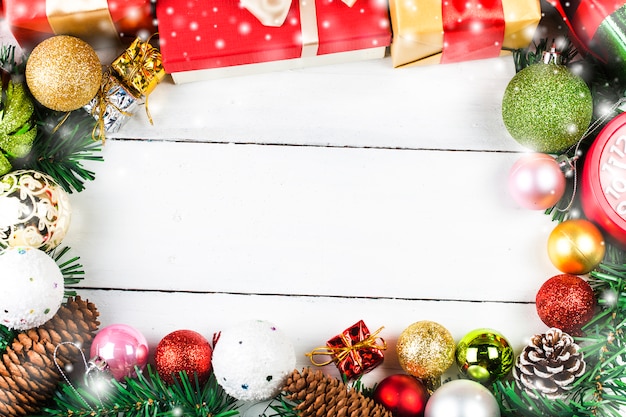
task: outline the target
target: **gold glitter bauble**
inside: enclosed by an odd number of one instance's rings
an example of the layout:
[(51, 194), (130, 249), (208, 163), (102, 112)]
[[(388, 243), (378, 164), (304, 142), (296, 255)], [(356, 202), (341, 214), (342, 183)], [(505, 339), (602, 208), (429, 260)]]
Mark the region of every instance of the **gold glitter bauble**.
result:
[(71, 111), (80, 108), (88, 103), (96, 94), (101, 84), (102, 76), (102, 66), (96, 53), (92, 47), (81, 39), (72, 36), (60, 35), (46, 39), (34, 48), (27, 61), (25, 76), (27, 84), (33, 96), (44, 106), (50, 109), (60, 111)]
[(439, 377), (454, 363), (456, 345), (453, 337), (449, 331), (440, 324), (430, 321), (419, 321), (409, 326), (401, 333), (397, 342), (397, 351), (399, 362), (404, 371), (411, 375), (424, 380), (428, 380)]

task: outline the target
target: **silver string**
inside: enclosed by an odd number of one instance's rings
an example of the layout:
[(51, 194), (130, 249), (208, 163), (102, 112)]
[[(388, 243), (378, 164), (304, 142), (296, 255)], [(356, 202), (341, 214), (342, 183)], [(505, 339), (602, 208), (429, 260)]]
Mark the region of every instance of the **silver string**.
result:
[(567, 154), (574, 148), (574, 156), (570, 158), (565, 157), (558, 161), (561, 168), (567, 163), (573, 173), (573, 186), (572, 195), (566, 207), (564, 208), (555, 207), (556, 210), (560, 212), (565, 212), (570, 209), (574, 201), (577, 190), (578, 180), (576, 165), (576, 163), (580, 157), (580, 148), (582, 141), (612, 116), (616, 109), (626, 102), (626, 97), (623, 97), (618, 100), (600, 117), (593, 122), (587, 129), (577, 143), (568, 149), (563, 155)]
[[(94, 413), (96, 412), (89, 402), (84, 398), (74, 386), (71, 382), (58, 362), (57, 357), (57, 352), (59, 348), (63, 345), (69, 345), (73, 346), (78, 349), (82, 358), (83, 362), (86, 372), (86, 376), (93, 370), (96, 365), (87, 361), (84, 353), (79, 344), (72, 342), (60, 342), (55, 348), (53, 354), (53, 359), (56, 366), (59, 372), (65, 381), (72, 390), (83, 403)], [(98, 392), (96, 388), (95, 393), (99, 401), (102, 407), (102, 401)]]

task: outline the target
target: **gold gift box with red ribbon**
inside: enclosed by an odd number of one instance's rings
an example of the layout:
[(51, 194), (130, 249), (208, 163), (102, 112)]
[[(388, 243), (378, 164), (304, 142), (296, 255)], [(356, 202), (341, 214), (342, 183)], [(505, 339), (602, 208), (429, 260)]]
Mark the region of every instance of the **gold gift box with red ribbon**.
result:
[(393, 37), (391, 45), (392, 66), (396, 67), (425, 64), (450, 63), (496, 57), (509, 52), (505, 50), (527, 47), (531, 42), (541, 17), (540, 0), (389, 0), (389, 6)]
[(129, 38), (129, 42), (143, 32), (150, 34), (156, 31), (152, 2), (147, 0), (3, 0), (5, 17), (13, 34), (21, 47), (26, 50), (30, 50), (43, 40), (54, 35), (70, 35), (78, 37), (88, 42), (95, 49), (107, 48), (113, 45), (120, 45), (120, 38)]
[[(381, 327), (373, 333), (370, 332), (363, 320), (359, 321), (339, 334), (327, 341), (326, 346), (317, 348), (306, 354), (314, 365), (319, 366), (324, 366), (334, 362), (342, 375), (349, 379), (353, 379), (372, 370), (384, 361), (384, 355), (383, 351), (387, 348), (386, 342), (378, 336), (383, 328)], [(320, 355), (330, 356), (330, 359), (323, 361), (319, 361), (315, 358)]]

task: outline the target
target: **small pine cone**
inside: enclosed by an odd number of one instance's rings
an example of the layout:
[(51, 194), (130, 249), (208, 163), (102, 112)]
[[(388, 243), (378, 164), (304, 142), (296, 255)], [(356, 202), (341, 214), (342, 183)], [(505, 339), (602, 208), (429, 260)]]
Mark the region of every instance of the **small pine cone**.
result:
[(337, 379), (326, 375), (320, 370), (313, 372), (310, 368), (306, 368), (300, 373), (297, 369), (288, 377), (286, 385), (283, 390), (287, 395), (287, 399), (298, 402), (296, 409), (300, 417), (392, 417), (391, 412), (373, 400), (350, 388)]
[[(49, 321), (38, 327), (17, 334), (12, 343), (1, 357), (0, 368), (0, 416), (12, 417), (23, 416), (37, 413), (42, 405), (52, 397), (61, 378), (60, 374), (54, 361), (54, 350), (61, 342), (71, 342), (85, 349), (88, 348), (100, 324), (97, 318), (99, 314), (94, 304), (77, 297), (68, 300)], [(79, 359), (79, 351), (74, 345), (59, 345), (55, 361), (63, 368)]]
[(582, 352), (571, 336), (556, 328), (551, 328), (546, 333), (533, 336), (529, 345), (525, 347), (517, 359), (513, 370), (513, 374), (518, 386), (533, 398), (537, 398), (534, 390), (549, 399), (564, 398), (572, 387), (573, 382), (584, 373), (586, 367)]

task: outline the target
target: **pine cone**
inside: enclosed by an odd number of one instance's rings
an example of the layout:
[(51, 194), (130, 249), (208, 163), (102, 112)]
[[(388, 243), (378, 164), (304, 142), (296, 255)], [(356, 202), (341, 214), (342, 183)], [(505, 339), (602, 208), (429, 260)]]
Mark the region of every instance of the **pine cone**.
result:
[(297, 402), (296, 410), (300, 417), (307, 417), (311, 416), (318, 417), (392, 417), (391, 412), (385, 409), (382, 405), (378, 404), (372, 399), (366, 397), (359, 392), (346, 386), (343, 382), (326, 375), (320, 370), (314, 372), (309, 368), (305, 368), (301, 374), (297, 369), (288, 378), (284, 392), (288, 394), (287, 399)]
[[(60, 308), (54, 317), (39, 327), (18, 333), (13, 342), (2, 356), (0, 366), (0, 416), (22, 416), (38, 412), (43, 404), (52, 397), (61, 378), (54, 361), (54, 349), (62, 342), (73, 342), (87, 350), (99, 325), (97, 318), (99, 314), (94, 304), (77, 297), (68, 299)], [(57, 349), (57, 362), (62, 368), (80, 359), (79, 352), (75, 346), (65, 344)]]
[(550, 399), (562, 398), (566, 396), (576, 378), (581, 376), (585, 371), (585, 364), (582, 352), (571, 336), (556, 328), (551, 328), (546, 333), (533, 336), (529, 345), (525, 347), (517, 359), (513, 370), (513, 374), (519, 388), (523, 390), (533, 398), (537, 398), (535, 391)]

